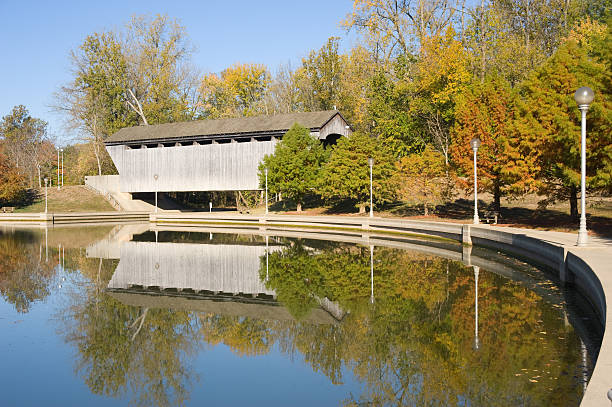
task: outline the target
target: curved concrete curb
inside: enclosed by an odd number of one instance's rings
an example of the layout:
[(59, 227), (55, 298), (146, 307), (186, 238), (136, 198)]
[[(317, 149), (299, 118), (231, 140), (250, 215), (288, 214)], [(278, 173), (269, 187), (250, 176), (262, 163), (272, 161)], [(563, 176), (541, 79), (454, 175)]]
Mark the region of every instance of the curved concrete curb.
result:
[(23, 225), (69, 224), (84, 223), (109, 222), (128, 222), (147, 221), (149, 218), (149, 212), (80, 212), (58, 213), (47, 212), (49, 213), (20, 213), (0, 214), (0, 223), (19, 223)]
[(450, 239), (466, 245), (474, 245), (495, 248), (519, 257), (525, 258), (558, 274), (560, 280), (571, 284), (589, 300), (597, 312), (604, 331), (604, 335), (596, 365), (581, 404), (586, 407), (611, 405), (606, 393), (612, 388), (612, 318), (607, 319), (607, 309), (612, 307), (612, 239), (592, 239), (588, 247), (576, 247), (576, 234), (467, 224), (419, 221), (401, 219), (327, 216), (294, 216), (286, 215), (252, 216), (229, 213), (182, 213), (150, 214), (150, 221), (157, 224), (187, 226), (217, 225), (229, 228), (236, 227), (265, 228), (272, 231), (275, 227), (307, 230), (318, 229), (333, 229), (352, 234), (375, 235), (416, 235), (439, 239)]

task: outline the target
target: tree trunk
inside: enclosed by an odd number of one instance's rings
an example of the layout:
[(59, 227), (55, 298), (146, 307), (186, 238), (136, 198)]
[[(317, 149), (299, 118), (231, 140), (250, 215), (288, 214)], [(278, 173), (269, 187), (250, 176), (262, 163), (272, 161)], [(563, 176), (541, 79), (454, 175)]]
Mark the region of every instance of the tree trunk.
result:
[(422, 204), (424, 205), (424, 216), (428, 216), (428, 207), (427, 203)]
[(493, 196), (494, 200), (493, 207), (494, 205), (494, 210), (499, 211), (501, 207), (501, 201), (500, 203), (501, 197), (501, 192), (499, 183), (496, 182), (494, 185), (494, 192)]
[(366, 211), (366, 205), (367, 204), (363, 203), (359, 205), (359, 214), (364, 214)]
[(39, 165), (37, 165), (38, 179), (39, 188), (42, 188), (41, 170), (41, 166)]
[(95, 155), (97, 163), (99, 176), (101, 176), (102, 175), (101, 170), (101, 163), (99, 155), (97, 148), (95, 148), (94, 151), (95, 151)]
[(297, 202), (297, 212), (302, 212), (302, 204), (301, 202)]
[(578, 192), (577, 188), (575, 185), (571, 185), (573, 186), (570, 186), (570, 194), (569, 198), (570, 204), (570, 216), (575, 219), (579, 219), (578, 206), (578, 196), (577, 198)]

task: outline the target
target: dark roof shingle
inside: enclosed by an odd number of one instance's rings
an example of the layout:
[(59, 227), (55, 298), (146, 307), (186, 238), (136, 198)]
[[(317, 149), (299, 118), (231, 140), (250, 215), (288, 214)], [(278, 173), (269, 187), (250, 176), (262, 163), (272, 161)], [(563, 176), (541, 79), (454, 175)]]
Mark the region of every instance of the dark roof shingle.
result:
[(320, 129), (324, 125), (339, 112), (335, 110), (282, 114), (275, 115), (211, 120), (198, 120), (185, 122), (123, 128), (104, 141), (108, 144), (127, 142), (185, 138), (245, 134), (276, 132), (286, 132), (295, 122), (312, 130)]

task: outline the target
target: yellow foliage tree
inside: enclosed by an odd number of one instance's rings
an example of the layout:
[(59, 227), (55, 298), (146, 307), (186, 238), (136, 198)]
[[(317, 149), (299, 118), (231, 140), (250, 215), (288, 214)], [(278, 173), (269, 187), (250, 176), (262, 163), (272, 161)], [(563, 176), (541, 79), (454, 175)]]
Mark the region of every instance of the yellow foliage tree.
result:
[(264, 65), (256, 64), (236, 64), (222, 71), (220, 75), (212, 73), (204, 76), (200, 86), (200, 98), (199, 107), (204, 117), (213, 119), (234, 117), (251, 116), (268, 113), (265, 97), (269, 90), (270, 82), (270, 73)]
[(402, 200), (423, 205), (424, 215), (427, 216), (429, 207), (442, 200), (443, 192), (446, 184), (444, 176), (445, 174), (445, 165), (443, 156), (429, 145), (425, 149), (422, 153), (417, 153), (406, 156), (396, 163), (397, 173), (396, 173), (398, 189), (398, 195)]

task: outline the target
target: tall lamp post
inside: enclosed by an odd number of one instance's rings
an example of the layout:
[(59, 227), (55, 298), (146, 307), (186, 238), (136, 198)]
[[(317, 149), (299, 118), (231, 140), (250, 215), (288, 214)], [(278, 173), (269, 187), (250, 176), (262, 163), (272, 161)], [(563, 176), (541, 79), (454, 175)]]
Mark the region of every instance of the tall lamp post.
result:
[(473, 151), (473, 155), (474, 177), (474, 215), (473, 224), (479, 224), (479, 220), (477, 204), (477, 153), (479, 146), (480, 148), (481, 143), (480, 139), (474, 138), (470, 140), (470, 145)]
[(57, 148), (57, 189), (60, 190), (60, 150), (61, 149)]
[(370, 173), (370, 208), (369, 217), (373, 217), (373, 186), (372, 188), (373, 180), (373, 172), (374, 158), (370, 157), (368, 160), (369, 167)]
[(581, 113), (581, 212), (580, 225), (577, 243), (578, 246), (586, 246), (588, 241), (588, 235), (586, 225), (585, 197), (586, 193), (586, 114), (594, 98), (594, 91), (588, 87), (581, 87), (575, 92), (574, 97), (575, 100)]
[(265, 175), (265, 215), (268, 215), (269, 211), (268, 206), (268, 167), (265, 167), (264, 171)]
[(64, 153), (63, 147), (61, 150), (60, 148), (61, 156), (61, 185), (63, 188), (64, 184), (64, 160), (63, 151)]
[(154, 175), (155, 185), (155, 213), (159, 212), (158, 211), (158, 187), (157, 182), (158, 178), (158, 174), (156, 174)]
[(47, 200), (47, 188), (49, 179), (46, 177), (44, 178), (45, 186), (45, 213), (49, 212), (48, 211)]

